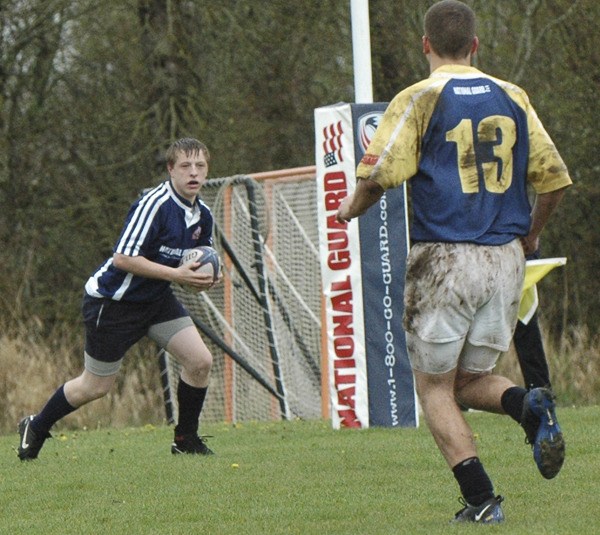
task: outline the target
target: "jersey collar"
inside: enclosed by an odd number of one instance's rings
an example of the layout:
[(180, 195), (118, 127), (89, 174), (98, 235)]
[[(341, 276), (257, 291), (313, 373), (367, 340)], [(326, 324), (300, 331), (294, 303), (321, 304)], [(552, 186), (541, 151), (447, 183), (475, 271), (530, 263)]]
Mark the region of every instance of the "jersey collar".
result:
[(454, 64), (455, 65), (450, 64), (439, 67), (431, 73), (430, 78), (475, 78), (484, 76), (483, 72), (474, 67)]
[(178, 194), (174, 188), (170, 179), (166, 181), (166, 185), (169, 191), (170, 195), (174, 202), (184, 210), (185, 214), (186, 226), (189, 227), (200, 220), (201, 213), (199, 197), (192, 203)]
[(177, 193), (177, 192), (173, 186), (171, 179), (168, 179), (166, 182), (168, 188), (171, 195), (176, 202), (184, 207), (189, 209), (195, 205), (197, 205), (199, 201), (198, 196), (193, 203), (189, 201)]

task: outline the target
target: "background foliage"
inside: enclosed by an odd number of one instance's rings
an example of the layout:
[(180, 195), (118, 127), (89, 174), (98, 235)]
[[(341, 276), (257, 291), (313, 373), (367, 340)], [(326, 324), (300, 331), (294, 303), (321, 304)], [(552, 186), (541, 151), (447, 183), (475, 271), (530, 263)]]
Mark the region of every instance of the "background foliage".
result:
[[(304, 2), (241, 0), (204, 1), (200, 0), (6, 0), (0, 3), (0, 246), (0, 322), (4, 327), (33, 318), (39, 332), (51, 332), (56, 323), (78, 321), (81, 288), (92, 270), (110, 253), (128, 206), (140, 189), (163, 179), (163, 150), (172, 139), (189, 134), (206, 142), (212, 151), (212, 177), (314, 164), (313, 109), (340, 101), (353, 102), (352, 50), (349, 1), (325, 0)], [(543, 238), (543, 256), (568, 256), (569, 264), (546, 279), (541, 288), (544, 322), (557, 339), (584, 331), (595, 340), (600, 313), (598, 235), (599, 189), (595, 176), (599, 169), (595, 129), (600, 119), (596, 102), (600, 81), (600, 44), (595, 25), (600, 18), (600, 4), (594, 0), (471, 0), (479, 16), (480, 51), (475, 62), (479, 68), (524, 87), (566, 161), (576, 182)], [(432, 2), (417, 0), (371, 0), (370, 9), (375, 101), (389, 101), (398, 90), (428, 74), (420, 43), (423, 14)]]

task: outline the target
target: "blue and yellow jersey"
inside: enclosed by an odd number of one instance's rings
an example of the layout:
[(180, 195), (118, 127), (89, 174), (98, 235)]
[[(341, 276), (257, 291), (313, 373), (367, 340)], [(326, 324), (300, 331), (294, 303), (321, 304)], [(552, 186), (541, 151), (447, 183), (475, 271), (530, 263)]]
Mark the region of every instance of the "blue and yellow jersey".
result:
[[(209, 208), (198, 198), (194, 204), (179, 196), (172, 186), (169, 179), (158, 186), (147, 191), (131, 206), (120, 236), (113, 250), (113, 252), (129, 256), (142, 256), (154, 262), (171, 267), (177, 267), (185, 250), (193, 247), (212, 244), (213, 217)], [(103, 263), (88, 280), (85, 287), (86, 292), (93, 297), (104, 297), (119, 301), (150, 302), (160, 298), (170, 287), (170, 281), (140, 277), (116, 268), (111, 257)]]
[(466, 242), (493, 245), (503, 244), (528, 233), (530, 226), (530, 206), (527, 196), (527, 183), (531, 184), (536, 193), (547, 193), (572, 184), (567, 169), (554, 144), (538, 118), (525, 92), (515, 85), (492, 77), (472, 67), (452, 65), (439, 68), (428, 78), (400, 92), (389, 105), (369, 146), (357, 169), (357, 178), (375, 180), (385, 189), (398, 186), (409, 179), (413, 214), (410, 239), (417, 241)]

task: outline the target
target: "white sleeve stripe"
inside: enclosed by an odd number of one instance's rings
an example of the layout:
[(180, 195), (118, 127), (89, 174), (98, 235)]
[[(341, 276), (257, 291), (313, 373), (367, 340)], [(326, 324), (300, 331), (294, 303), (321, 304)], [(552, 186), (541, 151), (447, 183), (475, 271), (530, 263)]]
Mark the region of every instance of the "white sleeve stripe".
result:
[(98, 284), (98, 280), (109, 268), (112, 265), (113, 261), (112, 257), (106, 261), (100, 269), (91, 277), (87, 280), (85, 287), (86, 292), (90, 295), (94, 297), (102, 297), (98, 290), (99, 286)]
[(140, 246), (148, 232), (148, 226), (152, 224), (153, 219), (156, 212), (156, 204), (161, 198), (163, 187), (159, 187), (141, 200), (134, 214), (133, 213), (128, 225), (117, 247), (118, 252), (128, 255), (138, 255)]
[(114, 300), (120, 301), (125, 293), (129, 287), (133, 278), (133, 274), (131, 273), (127, 273), (126, 277), (124, 278), (123, 282), (119, 288), (117, 289), (112, 298)]
[(130, 256), (134, 256), (139, 253), (139, 249), (151, 226), (155, 215), (160, 207), (170, 196), (163, 185), (149, 194), (139, 203), (115, 249), (116, 252)]

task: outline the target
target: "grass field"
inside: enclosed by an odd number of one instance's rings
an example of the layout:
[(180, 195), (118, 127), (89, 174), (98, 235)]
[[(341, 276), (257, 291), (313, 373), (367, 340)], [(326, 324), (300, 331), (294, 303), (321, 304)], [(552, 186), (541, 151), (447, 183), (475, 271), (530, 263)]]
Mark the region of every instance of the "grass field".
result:
[(510, 418), (482, 413), (466, 414), (476, 434), (481, 457), (496, 485), (496, 492), (505, 496), (504, 509), (508, 521), (501, 526), (447, 525), (459, 507), (458, 489), (424, 425), (417, 429), (332, 430), (328, 422), (314, 421), (207, 425), (203, 430), (216, 453), (214, 457), (171, 456), (169, 447), (173, 432), (167, 426), (66, 432), (47, 442), (37, 461), (21, 463), (16, 456), (17, 433), (0, 437), (1, 463), (0, 534), (176, 534), (303, 534), (316, 535), (480, 533), (484, 530), (514, 534), (559, 534), (598, 533), (600, 518), (600, 407), (560, 408), (558, 414), (567, 442), (567, 458), (563, 470), (554, 480), (546, 481), (538, 473), (521, 429)]

